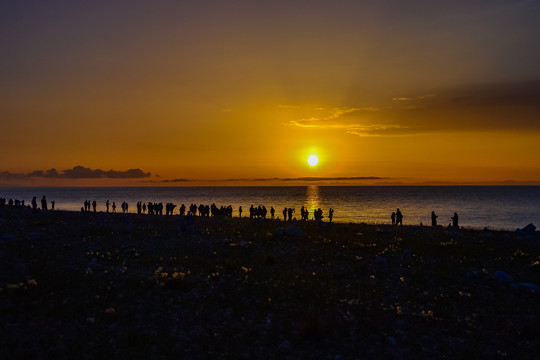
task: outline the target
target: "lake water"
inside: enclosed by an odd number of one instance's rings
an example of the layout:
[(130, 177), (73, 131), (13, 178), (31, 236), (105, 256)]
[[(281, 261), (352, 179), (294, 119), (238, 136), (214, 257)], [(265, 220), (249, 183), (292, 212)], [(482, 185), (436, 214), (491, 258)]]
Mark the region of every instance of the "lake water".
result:
[(276, 216), (282, 217), (283, 207), (292, 207), (296, 209), (295, 216), (299, 217), (300, 208), (304, 205), (308, 208), (312, 219), (314, 209), (322, 208), (326, 219), (330, 207), (335, 210), (334, 221), (343, 222), (390, 223), (390, 214), (399, 207), (404, 216), (403, 221), (405, 225), (431, 224), (431, 210), (438, 214), (438, 223), (447, 226), (454, 212), (458, 213), (461, 226), (472, 228), (508, 229), (513, 230), (523, 227), (530, 223), (540, 226), (540, 186), (343, 186), (314, 186), (276, 187), (158, 187), (50, 188), (0, 188), (0, 197), (24, 200), (27, 205), (35, 195), (39, 201), (44, 194), (49, 201), (54, 200), (56, 209), (64, 210), (79, 211), (85, 200), (98, 201), (98, 211), (105, 211), (105, 200), (116, 201), (118, 212), (123, 201), (129, 202), (131, 212), (136, 212), (136, 202), (171, 202), (178, 205), (202, 204), (233, 205), (233, 216), (238, 216), (238, 207), (243, 206), (244, 216), (249, 214), (248, 210), (251, 205), (265, 205), (269, 211), (271, 206), (276, 209)]

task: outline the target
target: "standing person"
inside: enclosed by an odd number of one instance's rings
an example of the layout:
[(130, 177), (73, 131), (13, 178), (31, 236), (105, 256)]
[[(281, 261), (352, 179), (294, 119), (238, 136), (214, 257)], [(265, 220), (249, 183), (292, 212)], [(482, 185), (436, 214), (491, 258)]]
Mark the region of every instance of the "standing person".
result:
[(92, 203), (93, 211), (96, 212), (97, 204), (98, 203), (94, 200)]
[(397, 213), (393, 212), (392, 211), (391, 218), (392, 225), (395, 225), (396, 218), (396, 214)]
[(403, 225), (402, 220), (403, 220), (403, 216), (399, 208), (398, 208), (396, 212), (396, 225)]
[(271, 218), (272, 219), (274, 219), (275, 215), (275, 210), (272, 206), (270, 210)]
[(454, 212), (454, 216), (451, 218), (452, 222), (452, 226), (456, 228), (460, 227), (458, 225), (458, 216), (457, 212)]
[(109, 212), (110, 202), (108, 199), (106, 202), (106, 212), (108, 213)]
[(239, 206), (239, 218), (241, 218), (242, 214), (242, 210), (243, 212), (242, 207), (243, 206)]
[(55, 210), (55, 201), (53, 201), (55, 200), (51, 201), (51, 210)]
[(431, 214), (432, 227), (437, 227), (437, 216), (434, 212), (433, 210)]
[(332, 222), (333, 217), (334, 209), (330, 208), (329, 211), (329, 222)]
[(34, 196), (31, 203), (32, 205), (33, 212), (34, 211), (38, 210), (37, 209), (37, 200), (35, 196)]
[(41, 200), (41, 204), (42, 210), (47, 210), (47, 201), (45, 196), (44, 194)]
[(112, 207), (112, 212), (115, 213), (116, 211), (116, 205), (114, 201), (113, 200)]
[(286, 221), (287, 219), (287, 215), (288, 209), (285, 207), (283, 211), (283, 220)]

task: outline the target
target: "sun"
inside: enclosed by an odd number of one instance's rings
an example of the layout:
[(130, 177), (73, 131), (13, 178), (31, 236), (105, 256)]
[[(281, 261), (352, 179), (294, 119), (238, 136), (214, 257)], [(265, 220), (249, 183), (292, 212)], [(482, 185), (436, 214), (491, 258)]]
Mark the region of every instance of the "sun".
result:
[(310, 155), (307, 160), (308, 164), (313, 167), (317, 165), (319, 161), (318, 157), (315, 155)]

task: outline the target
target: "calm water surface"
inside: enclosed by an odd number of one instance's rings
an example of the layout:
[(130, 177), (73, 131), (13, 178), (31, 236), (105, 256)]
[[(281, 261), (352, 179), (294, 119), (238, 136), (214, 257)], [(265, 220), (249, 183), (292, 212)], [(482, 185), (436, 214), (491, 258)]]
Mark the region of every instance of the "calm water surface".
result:
[(283, 207), (292, 207), (296, 209), (295, 216), (299, 217), (301, 205), (308, 207), (312, 219), (314, 209), (322, 208), (326, 219), (330, 206), (335, 210), (334, 221), (343, 222), (390, 223), (390, 213), (399, 207), (404, 216), (404, 224), (417, 225), (421, 222), (427, 225), (431, 224), (430, 214), (433, 210), (438, 216), (439, 224), (447, 225), (454, 212), (459, 213), (460, 225), (473, 228), (514, 229), (523, 227), (530, 223), (540, 226), (540, 186), (383, 186), (379, 187), (365, 186), (313, 186), (292, 187), (159, 187), (121, 188), (117, 187), (99, 188), (0, 188), (0, 197), (24, 200), (28, 205), (34, 195), (40, 200), (43, 195), (56, 202), (56, 208), (62, 210), (80, 211), (85, 200), (98, 201), (98, 211), (105, 211), (105, 200), (115, 201), (119, 212), (121, 203), (125, 201), (129, 203), (131, 212), (136, 212), (136, 202), (172, 202), (179, 205), (200, 204), (232, 205), (234, 210), (233, 216), (238, 216), (238, 207), (242, 206), (246, 215), (251, 204), (256, 205), (265, 205), (269, 211), (272, 205), (276, 210), (276, 216), (282, 217)]

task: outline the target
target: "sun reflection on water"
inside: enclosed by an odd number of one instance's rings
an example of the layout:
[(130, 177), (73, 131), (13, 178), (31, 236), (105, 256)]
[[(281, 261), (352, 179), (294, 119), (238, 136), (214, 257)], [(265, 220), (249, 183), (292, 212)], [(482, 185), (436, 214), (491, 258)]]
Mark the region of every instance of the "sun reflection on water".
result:
[(307, 187), (306, 192), (306, 196), (307, 204), (306, 208), (309, 212), (309, 219), (313, 219), (314, 210), (320, 208), (320, 190), (319, 186), (315, 185), (311, 185)]

